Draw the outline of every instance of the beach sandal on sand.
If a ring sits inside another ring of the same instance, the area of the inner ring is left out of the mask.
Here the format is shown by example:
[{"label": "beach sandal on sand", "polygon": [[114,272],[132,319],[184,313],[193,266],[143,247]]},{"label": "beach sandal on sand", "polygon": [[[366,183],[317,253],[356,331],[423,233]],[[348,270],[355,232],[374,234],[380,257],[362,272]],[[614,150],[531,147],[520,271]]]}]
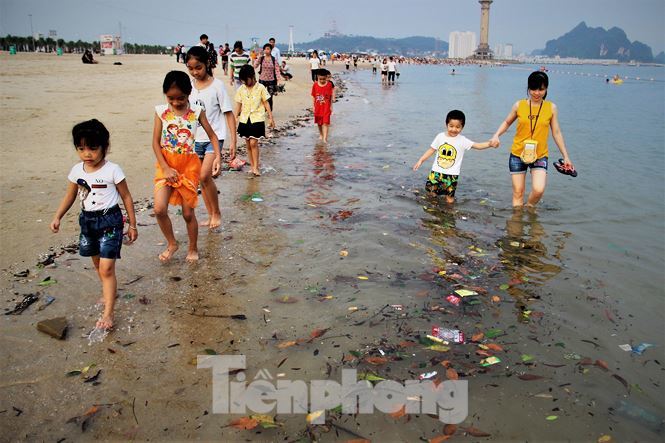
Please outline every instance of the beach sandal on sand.
[{"label": "beach sandal on sand", "polygon": [[575,169],[571,167],[566,167],[564,163],[563,159],[559,159],[558,161],[553,164],[556,170],[560,173],[574,177],[576,177],[577,173]]}]

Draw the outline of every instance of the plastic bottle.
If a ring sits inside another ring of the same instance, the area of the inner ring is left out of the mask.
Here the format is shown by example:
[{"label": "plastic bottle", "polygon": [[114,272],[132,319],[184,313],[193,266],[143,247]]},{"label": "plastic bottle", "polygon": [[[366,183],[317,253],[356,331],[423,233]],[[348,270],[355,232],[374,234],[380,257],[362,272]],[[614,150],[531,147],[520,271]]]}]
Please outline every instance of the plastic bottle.
[{"label": "plastic bottle", "polygon": [[655,413],[647,410],[636,404],[624,400],[620,400],[615,408],[616,413],[640,423],[657,432],[662,432],[665,426],[665,422],[662,416],[659,416]]}]

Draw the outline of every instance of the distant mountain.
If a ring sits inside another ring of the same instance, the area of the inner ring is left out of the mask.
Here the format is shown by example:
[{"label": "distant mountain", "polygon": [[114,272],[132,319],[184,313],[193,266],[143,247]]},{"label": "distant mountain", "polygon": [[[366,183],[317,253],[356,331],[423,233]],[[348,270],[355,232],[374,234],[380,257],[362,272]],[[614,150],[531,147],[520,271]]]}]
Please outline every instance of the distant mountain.
[{"label": "distant mountain", "polygon": [[606,30],[601,27],[591,28],[583,21],[569,32],[556,39],[547,41],[545,48],[542,50],[542,54],[548,56],[574,57],[588,59],[616,59],[620,61],[628,61],[632,60],[644,62],[652,62],[654,58],[651,48],[645,44],[638,41],[630,42],[622,29],[616,27]]},{"label": "distant mountain", "polygon": [[[367,36],[334,35],[332,36],[326,36],[310,42],[296,43],[295,46],[296,51],[306,51],[310,49],[325,50],[332,52],[352,53],[356,52],[403,55],[407,56],[430,55],[435,52],[438,56],[448,52],[448,43],[444,41],[431,37],[416,36],[397,39],[391,38],[378,38]],[[278,45],[282,51],[286,51],[287,45]]]},{"label": "distant mountain", "polygon": [[654,57],[654,62],[656,63],[665,64],[665,52],[661,51],[659,54]]}]

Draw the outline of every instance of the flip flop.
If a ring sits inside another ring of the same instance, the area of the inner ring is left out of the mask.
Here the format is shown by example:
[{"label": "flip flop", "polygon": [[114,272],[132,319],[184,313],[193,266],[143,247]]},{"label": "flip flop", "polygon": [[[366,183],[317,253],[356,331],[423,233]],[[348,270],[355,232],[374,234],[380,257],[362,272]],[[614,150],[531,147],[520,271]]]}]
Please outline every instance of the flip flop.
[{"label": "flip flop", "polygon": [[554,166],[557,171],[565,175],[569,175],[573,177],[577,177],[577,173],[574,168],[570,168],[565,166],[563,159],[559,159],[557,162],[553,163]]}]

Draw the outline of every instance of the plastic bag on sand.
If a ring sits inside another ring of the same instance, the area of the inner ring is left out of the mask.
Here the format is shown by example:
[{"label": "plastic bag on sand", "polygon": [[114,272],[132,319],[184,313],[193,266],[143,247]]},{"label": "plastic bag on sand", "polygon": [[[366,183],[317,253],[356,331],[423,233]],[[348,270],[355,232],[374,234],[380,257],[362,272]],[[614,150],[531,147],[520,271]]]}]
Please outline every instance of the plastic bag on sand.
[{"label": "plastic bag on sand", "polygon": [[229,162],[229,169],[239,171],[241,171],[243,167],[246,163],[247,162],[237,157],[235,158]]}]

